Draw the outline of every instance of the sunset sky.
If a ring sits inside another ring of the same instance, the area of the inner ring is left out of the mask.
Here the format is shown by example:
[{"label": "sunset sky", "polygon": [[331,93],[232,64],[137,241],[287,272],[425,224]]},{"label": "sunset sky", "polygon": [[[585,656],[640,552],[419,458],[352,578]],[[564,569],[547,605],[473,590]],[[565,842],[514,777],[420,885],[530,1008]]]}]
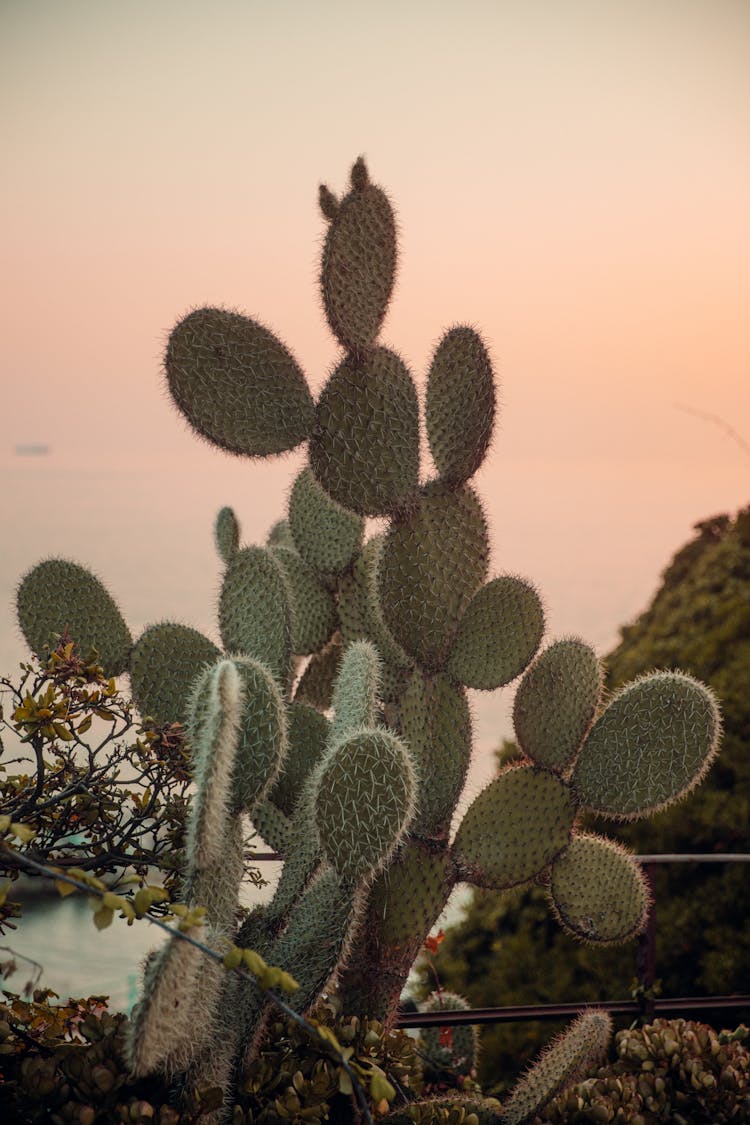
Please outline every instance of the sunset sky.
[{"label": "sunset sky", "polygon": [[[744,0],[378,0],[213,0],[2,0],[0,7],[0,101],[2,108],[2,468],[4,661],[20,650],[8,607],[17,576],[46,553],[87,561],[108,580],[134,626],[170,615],[210,629],[216,564],[198,595],[186,573],[211,557],[210,515],[220,503],[235,504],[249,540],[259,538],[278,515],[297,461],[245,464],[196,441],[168,402],[158,370],[165,335],[178,317],[197,304],[222,304],[253,314],[282,336],[319,390],[338,353],[319,306],[315,280],[323,225],[316,206],[319,181],[340,192],[358,153],[395,201],[401,232],[399,278],[382,339],[408,359],[420,383],[443,328],[468,321],[482,332],[496,363],[504,408],[492,453],[478,480],[494,528],[496,567],[529,574],[546,593],[551,625],[609,645],[618,625],[644,606],[664,565],[696,520],[750,501],[750,5]],[[49,443],[51,456],[34,460],[13,455],[23,442]]]}]

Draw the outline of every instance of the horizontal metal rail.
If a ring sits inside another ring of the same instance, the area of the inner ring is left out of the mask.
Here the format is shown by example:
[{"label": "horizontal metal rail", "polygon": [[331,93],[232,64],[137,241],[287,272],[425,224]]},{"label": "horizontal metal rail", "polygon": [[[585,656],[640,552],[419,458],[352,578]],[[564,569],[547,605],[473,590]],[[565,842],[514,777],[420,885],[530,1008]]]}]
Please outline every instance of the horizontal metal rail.
[{"label": "horizontal metal rail", "polygon": [[[423,1012],[399,1010],[396,1025],[401,1028],[472,1025],[572,1018],[582,1010],[605,1010],[612,1014],[633,1014],[651,1019],[658,1014],[676,1014],[688,1012],[750,1009],[750,994],[667,998],[655,997],[652,991],[655,979],[655,964],[656,902],[652,899],[647,925],[640,941],[638,972],[639,982],[645,993],[641,999],[529,1005]],[[646,869],[645,873],[653,893],[649,868],[659,864],[688,863],[750,863],[750,853],[682,853],[677,854],[643,854],[634,856]]]},{"label": "horizontal metal rail", "polygon": [[[426,1012],[413,1012],[399,1011],[396,1024],[400,1028],[470,1025],[538,1020],[553,1020],[573,1017],[583,1010],[603,1010],[613,1014],[639,1014],[642,1006],[635,1000],[617,1000],[611,1001],[515,1006],[499,1008],[451,1009]],[[735,996],[683,997],[668,999],[654,999],[654,1011],[660,1014],[702,1010],[737,1009],[750,1008],[750,994]]]}]

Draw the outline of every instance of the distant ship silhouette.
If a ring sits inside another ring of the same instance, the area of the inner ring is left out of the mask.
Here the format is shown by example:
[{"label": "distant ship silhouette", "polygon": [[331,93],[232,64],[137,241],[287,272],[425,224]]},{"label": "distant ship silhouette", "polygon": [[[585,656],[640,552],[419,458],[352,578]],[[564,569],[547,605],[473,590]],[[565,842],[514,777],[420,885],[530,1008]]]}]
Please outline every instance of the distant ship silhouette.
[{"label": "distant ship silhouette", "polygon": [[50,445],[43,443],[22,443],[15,445],[15,454],[18,456],[47,456],[50,452]]}]

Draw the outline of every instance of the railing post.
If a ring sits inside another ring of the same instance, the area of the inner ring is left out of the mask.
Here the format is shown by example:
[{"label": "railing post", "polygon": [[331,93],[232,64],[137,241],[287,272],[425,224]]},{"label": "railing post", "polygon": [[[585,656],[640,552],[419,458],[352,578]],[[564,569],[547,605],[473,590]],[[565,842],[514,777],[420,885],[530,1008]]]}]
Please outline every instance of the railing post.
[{"label": "railing post", "polygon": [[639,985],[637,996],[642,1020],[649,1023],[653,1021],[655,1012],[654,986],[656,978],[656,896],[654,880],[654,865],[645,862],[642,866],[649,893],[650,901],[646,925],[643,933],[639,936],[636,961],[636,969]]}]

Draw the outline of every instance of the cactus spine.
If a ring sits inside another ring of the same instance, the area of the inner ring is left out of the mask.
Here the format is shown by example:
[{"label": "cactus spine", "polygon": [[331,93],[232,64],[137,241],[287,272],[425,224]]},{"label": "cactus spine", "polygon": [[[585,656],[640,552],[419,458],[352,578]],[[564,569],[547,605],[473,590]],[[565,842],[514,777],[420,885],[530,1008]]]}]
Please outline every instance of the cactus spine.
[{"label": "cactus spine", "polygon": [[[73,563],[43,563],[24,578],[19,591],[20,623],[34,649],[67,624],[78,638],[107,652],[112,669],[130,668],[137,699],[165,720],[183,717],[187,699],[198,786],[188,840],[185,896],[208,906],[207,926],[291,970],[301,986],[292,1001],[299,1010],[309,1009],[324,987],[335,988],[345,1011],[391,1021],[411,965],[455,884],[463,880],[500,889],[536,879],[546,885],[561,923],[590,940],[621,940],[638,931],[647,902],[635,862],[604,839],[581,836],[575,824],[586,807],[620,819],[643,816],[684,794],[700,779],[717,748],[720,722],[715,702],[702,684],[669,671],[641,679],[606,704],[597,655],[576,637],[556,642],[535,658],[545,629],[541,602],[534,586],[512,575],[490,576],[489,537],[481,501],[469,482],[489,449],[496,412],[493,370],[488,349],[474,329],[457,325],[442,336],[429,369],[424,424],[437,476],[426,480],[420,469],[419,406],[414,381],[403,359],[377,341],[394,283],[397,252],[393,211],[360,157],[352,169],[350,192],[340,199],[323,187],[319,199],[327,228],[321,274],[322,307],[343,353],[316,403],[291,352],[258,322],[222,309],[196,309],[174,327],[165,356],[167,383],[177,406],[200,436],[233,453],[258,458],[308,443],[309,462],[291,489],[288,516],[273,527],[266,546],[240,547],[238,522],[229,508],[219,513],[215,538],[225,570],[218,603],[223,654],[186,627],[163,625],[131,644],[127,630],[102,585]],[[265,1004],[243,983],[179,973],[169,952],[152,964],[136,1019],[130,1059],[140,1074],[158,1067],[229,1080],[260,1042]],[[471,755],[471,719],[465,688],[492,690],[521,676],[513,721],[526,758],[496,778],[470,806],[451,843],[451,824]],[[275,897],[236,927],[237,842],[243,809],[285,861]],[[506,1106],[505,1121],[521,1122],[609,1033],[601,1016],[584,1017]],[[183,1019],[207,1030],[191,1044],[153,1000],[181,987]],[[365,516],[383,517],[385,529],[364,542]],[[57,608],[74,587],[70,622]]]}]

